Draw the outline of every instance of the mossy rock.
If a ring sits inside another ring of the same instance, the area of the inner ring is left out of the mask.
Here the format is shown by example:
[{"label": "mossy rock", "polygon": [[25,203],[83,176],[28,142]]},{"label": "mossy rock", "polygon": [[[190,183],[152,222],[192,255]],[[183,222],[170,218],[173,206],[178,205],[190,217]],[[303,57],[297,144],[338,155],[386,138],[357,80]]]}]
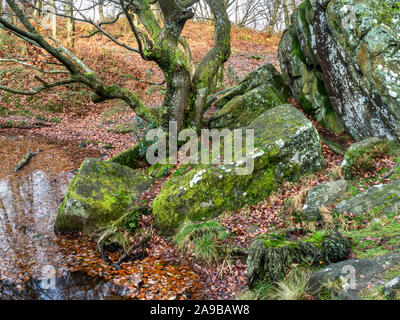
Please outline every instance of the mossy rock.
[{"label": "mossy rock", "polygon": [[305,203],[302,209],[302,218],[308,221],[319,220],[321,217],[320,211],[323,207],[327,208],[332,205],[347,191],[348,187],[348,182],[343,179],[335,181],[319,184],[311,189],[306,196]]},{"label": "mossy rock", "polygon": [[[291,96],[290,91],[279,72],[271,64],[261,68],[264,72],[256,73],[252,76],[257,77],[265,78],[265,82],[253,89],[253,84],[245,86],[239,83],[239,88],[242,87],[247,89],[231,89],[236,94],[230,93],[221,98],[227,102],[222,106],[221,110],[217,111],[212,117],[210,121],[210,128],[229,128],[231,129],[243,127],[248,125],[261,114],[269,109],[286,103]],[[219,100],[216,105],[222,104]],[[242,82],[245,83],[250,82],[250,80]],[[266,77],[265,73],[269,73]]]},{"label": "mossy rock", "polygon": [[242,166],[239,162],[214,166],[210,165],[198,165],[187,173],[172,178],[164,187],[153,203],[153,210],[156,226],[164,232],[171,233],[186,219],[197,221],[217,216],[225,211],[238,209],[247,204],[253,204],[269,196],[277,187],[283,179],[295,180],[302,174],[317,171],[327,166],[322,154],[318,133],[310,121],[298,110],[290,105],[283,105],[268,111],[260,116],[247,127],[254,130],[256,146],[253,153],[248,155],[246,160],[254,162],[254,169],[250,174],[238,175],[237,170]]},{"label": "mossy rock", "polygon": [[69,187],[65,197],[60,207],[55,223],[55,229],[58,231],[81,231],[89,233],[121,217],[133,203],[136,200],[140,197],[141,193],[147,189],[152,182],[150,177],[140,172],[135,171],[127,167],[119,165],[115,163],[92,159],[88,159],[83,162],[79,171]]},{"label": "mossy rock", "polygon": [[253,71],[247,74],[243,80],[241,80],[237,86],[231,88],[228,91],[221,95],[215,103],[215,107],[220,109],[224,107],[227,103],[235,97],[243,95],[248,92],[256,88],[265,84],[269,84],[272,86],[282,94],[286,94],[288,89],[284,83],[281,75],[272,64],[268,63]]},{"label": "mossy rock", "polygon": [[347,179],[351,179],[354,175],[356,170],[362,170],[366,171],[370,170],[374,170],[374,162],[375,158],[386,156],[390,152],[391,148],[390,143],[386,139],[382,139],[378,137],[372,137],[360,141],[353,144],[348,148],[344,156],[343,161],[341,165],[342,171],[346,178]]},{"label": "mossy rock", "polygon": [[141,139],[136,145],[124,151],[108,160],[109,161],[115,163],[135,169],[140,168],[142,165],[147,163],[146,156],[147,149],[154,143],[145,139]]},{"label": "mossy rock", "polygon": [[300,240],[290,240],[287,234],[268,234],[260,237],[254,241],[250,249],[247,261],[247,285],[251,288],[259,281],[269,281],[276,282],[282,279],[292,264],[304,264],[316,267],[343,260],[349,256],[351,243],[348,239],[344,238],[341,234],[335,231],[330,233],[318,232],[310,235]]},{"label": "mossy rock", "polygon": [[[296,100],[303,109],[328,129],[337,132],[345,130],[356,140],[364,139],[373,136],[384,136],[391,140],[400,140],[400,79],[399,54],[400,35],[398,1],[359,0],[355,1],[328,0],[324,1],[305,0],[291,16],[291,24],[282,36],[279,47],[279,57],[282,73]],[[355,14],[356,19],[352,19],[351,13]]]},{"label": "mossy rock", "polygon": [[156,178],[161,178],[169,175],[170,174],[172,169],[174,169],[175,165],[176,164],[171,163],[170,165],[169,160],[169,159],[168,157],[165,164],[157,163],[153,165],[149,168],[148,173],[151,177]]},{"label": "mossy rock", "polygon": [[115,163],[135,169],[140,167],[140,163],[144,161],[144,158],[140,151],[141,151],[139,143],[133,147],[130,148],[111,158],[109,161]]},{"label": "mossy rock", "polygon": [[400,179],[387,184],[377,185],[372,187],[365,191],[339,203],[334,209],[337,213],[351,213],[356,216],[359,216],[363,214],[371,213],[385,215],[389,215],[395,213],[400,213]]}]

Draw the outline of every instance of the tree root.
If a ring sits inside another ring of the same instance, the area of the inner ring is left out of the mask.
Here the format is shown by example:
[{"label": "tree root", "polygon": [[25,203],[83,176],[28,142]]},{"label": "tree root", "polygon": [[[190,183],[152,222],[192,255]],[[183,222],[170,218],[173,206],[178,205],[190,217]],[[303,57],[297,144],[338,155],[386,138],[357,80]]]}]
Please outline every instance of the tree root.
[{"label": "tree root", "polygon": [[[129,258],[129,262],[140,258],[144,258],[145,254],[145,249],[148,242],[151,236],[151,232],[144,233],[140,239],[135,243],[130,246],[121,256],[119,260],[114,264],[109,257],[105,254],[104,245],[105,241],[111,236],[115,234],[119,230],[116,226],[106,231],[102,234],[97,243],[97,248],[103,260],[111,265],[118,270],[122,267],[120,265]],[[142,248],[141,252],[133,256],[132,255],[133,252],[140,247]]]}]

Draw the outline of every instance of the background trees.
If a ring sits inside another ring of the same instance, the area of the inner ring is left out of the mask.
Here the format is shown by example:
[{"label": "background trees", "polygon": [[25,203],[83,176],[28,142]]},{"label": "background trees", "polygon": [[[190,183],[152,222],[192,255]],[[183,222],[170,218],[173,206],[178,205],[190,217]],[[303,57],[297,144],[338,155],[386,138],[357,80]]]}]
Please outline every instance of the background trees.
[{"label": "background trees", "polygon": [[[125,102],[135,111],[138,116],[156,125],[167,126],[170,120],[176,120],[179,127],[201,127],[204,113],[208,107],[207,99],[215,90],[223,75],[223,68],[230,55],[230,39],[231,21],[242,27],[252,27],[259,30],[277,31],[288,23],[289,12],[295,4],[295,0],[148,0],[141,1],[128,0],[5,0],[4,13],[0,18],[0,29],[4,30],[46,53],[51,62],[39,67],[32,65],[33,69],[40,72],[43,76],[36,76],[38,86],[29,90],[10,86],[0,82],[0,89],[17,94],[32,95],[54,87],[78,83],[86,85],[92,91],[92,101],[97,103],[111,99],[119,99]],[[118,46],[140,55],[144,60],[155,62],[162,71],[165,79],[166,91],[163,103],[157,108],[150,108],[141,101],[135,93],[117,84],[107,84],[74,53],[74,38],[85,37],[92,42],[94,34],[100,34]],[[214,45],[196,66],[193,61],[189,45],[181,35],[186,22],[192,18],[208,21],[214,26],[215,34]],[[135,46],[119,40],[118,35],[112,34],[107,27],[124,18],[130,29],[132,39],[136,42]],[[0,62],[30,65],[27,61],[5,52]],[[76,23],[89,25],[88,34],[76,34]],[[58,35],[57,26],[60,22],[66,24],[66,35]],[[56,79],[49,78],[49,74],[63,76]],[[68,42],[63,41],[66,36]]]}]

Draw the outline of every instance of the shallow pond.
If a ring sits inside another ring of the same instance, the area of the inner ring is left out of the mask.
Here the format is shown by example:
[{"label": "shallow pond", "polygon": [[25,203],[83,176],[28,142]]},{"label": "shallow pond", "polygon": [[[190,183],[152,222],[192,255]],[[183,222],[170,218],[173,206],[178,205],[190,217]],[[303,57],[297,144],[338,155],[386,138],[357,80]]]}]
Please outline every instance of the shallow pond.
[{"label": "shallow pond", "polygon": [[[149,254],[142,260],[136,260],[121,264],[121,269],[117,270],[104,262],[96,250],[96,243],[83,235],[63,234],[55,235],[53,227],[58,208],[73,177],[83,160],[88,157],[100,157],[99,152],[78,147],[78,143],[55,141],[37,137],[14,135],[0,131],[0,299],[119,299],[123,298],[140,299],[201,299],[203,284],[198,275],[190,267],[179,262],[172,246],[159,237],[149,245]],[[39,154],[31,159],[28,164],[17,173],[13,172],[14,167],[29,149],[33,152],[41,150]],[[109,254],[112,259],[118,261],[118,252]]]},{"label": "shallow pond", "polygon": [[[79,148],[76,144],[47,140],[42,138],[22,136],[6,136],[0,134],[0,299],[104,299],[116,297],[121,289],[101,278],[91,277],[81,272],[70,272],[65,266],[66,258],[58,246],[59,238],[54,234],[53,227],[57,210],[70,182],[74,175],[73,170],[77,169],[85,157],[98,157],[99,153]],[[17,173],[13,173],[14,166],[28,150],[35,151],[42,151]]]}]

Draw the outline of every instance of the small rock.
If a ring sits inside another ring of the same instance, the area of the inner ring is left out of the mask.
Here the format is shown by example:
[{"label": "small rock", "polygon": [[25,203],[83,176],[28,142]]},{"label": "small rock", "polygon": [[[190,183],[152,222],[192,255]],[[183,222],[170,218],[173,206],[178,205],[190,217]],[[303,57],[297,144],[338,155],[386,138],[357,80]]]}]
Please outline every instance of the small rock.
[{"label": "small rock", "polygon": [[384,289],[384,294],[387,296],[392,296],[395,292],[396,290],[400,289],[400,276],[398,276],[396,277],[387,283],[385,284]]},{"label": "small rock", "polygon": [[368,259],[352,259],[339,262],[330,265],[313,273],[308,283],[308,291],[309,293],[318,297],[327,293],[323,285],[329,282],[337,282],[339,286],[329,289],[333,295],[348,300],[355,300],[359,299],[359,293],[368,286],[373,279],[382,275],[392,268],[400,263],[400,253],[390,253]]},{"label": "small rock", "polygon": [[348,182],[343,179],[341,180],[324,183],[316,186],[309,191],[305,201],[305,205],[303,207],[303,216],[308,220],[314,220],[320,218],[320,209],[323,207],[327,207],[335,203],[335,202],[341,195],[347,191],[348,187]]}]

